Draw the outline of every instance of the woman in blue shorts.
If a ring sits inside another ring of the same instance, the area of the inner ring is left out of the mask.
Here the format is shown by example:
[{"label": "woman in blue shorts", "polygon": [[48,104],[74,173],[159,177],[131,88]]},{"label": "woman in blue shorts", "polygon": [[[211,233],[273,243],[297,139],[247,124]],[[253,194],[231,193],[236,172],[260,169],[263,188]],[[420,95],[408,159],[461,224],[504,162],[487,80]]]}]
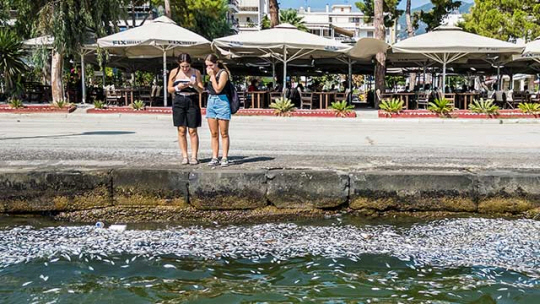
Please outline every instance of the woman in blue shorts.
[{"label": "woman in blue shorts", "polygon": [[[174,95],[172,108],[173,112],[173,122],[178,131],[178,141],[183,158],[182,163],[184,165],[190,164],[194,165],[199,163],[197,158],[199,145],[199,140],[197,128],[201,126],[201,111],[199,105],[199,94],[203,89],[202,79],[201,74],[198,70],[191,67],[191,59],[189,54],[184,53],[179,55],[178,60],[178,67],[170,71],[168,86],[168,92]],[[189,132],[192,152],[190,161],[188,155],[186,133],[187,128]]]},{"label": "woman in blue shorts", "polygon": [[[206,116],[211,134],[212,158],[209,165],[214,166],[219,164],[222,166],[229,166],[228,155],[230,142],[229,133],[229,124],[231,117],[231,112],[230,103],[226,94],[225,89],[230,77],[230,72],[214,54],[211,54],[206,57],[205,62],[210,81],[208,82],[207,89],[209,93]],[[223,148],[221,162],[218,161],[219,147],[219,135],[221,135]]]}]

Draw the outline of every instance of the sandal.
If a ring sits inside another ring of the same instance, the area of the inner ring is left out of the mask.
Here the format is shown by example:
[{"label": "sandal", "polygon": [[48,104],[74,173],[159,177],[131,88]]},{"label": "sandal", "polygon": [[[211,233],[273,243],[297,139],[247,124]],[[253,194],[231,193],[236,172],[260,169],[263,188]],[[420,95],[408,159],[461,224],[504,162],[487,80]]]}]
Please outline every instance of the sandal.
[{"label": "sandal", "polygon": [[186,165],[189,164],[189,159],[186,157],[184,157],[181,163],[182,165]]},{"label": "sandal", "polygon": [[199,161],[195,158],[191,158],[189,162],[190,165],[195,165],[199,164]]}]

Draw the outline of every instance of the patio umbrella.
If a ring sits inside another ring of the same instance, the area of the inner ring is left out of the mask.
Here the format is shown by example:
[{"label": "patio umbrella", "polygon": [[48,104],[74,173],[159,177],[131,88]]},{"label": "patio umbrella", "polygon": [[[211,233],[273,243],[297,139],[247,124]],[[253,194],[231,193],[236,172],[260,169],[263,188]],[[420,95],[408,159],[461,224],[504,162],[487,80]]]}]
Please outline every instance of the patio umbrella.
[{"label": "patio umbrella", "polygon": [[165,16],[162,16],[141,26],[98,39],[98,46],[109,50],[109,52],[131,58],[152,58],[163,57],[163,63],[164,99],[164,105],[167,106],[167,81],[166,58],[184,52],[196,57],[210,53],[210,41],[203,37],[197,34],[179,26],[172,20]]},{"label": "patio umbrella", "polygon": [[446,81],[446,72],[447,64],[454,62],[462,58],[481,58],[485,60],[498,61],[498,67],[503,62],[510,60],[511,55],[521,53],[523,46],[466,32],[459,27],[447,26],[440,26],[430,32],[403,40],[393,45],[391,50],[399,57],[399,53],[412,54],[420,54],[430,59],[443,65],[443,83],[442,88],[444,93]]},{"label": "patio umbrella", "polygon": [[259,31],[247,32],[225,37],[215,39],[212,43],[212,47],[219,50],[223,55],[241,57],[245,56],[250,57],[254,57],[261,56],[266,58],[270,57],[282,62],[284,66],[283,88],[287,87],[286,86],[287,64],[293,60],[308,57],[313,59],[320,58],[336,57],[342,53],[339,52],[351,47],[338,41],[329,39],[299,30],[294,26],[290,24],[284,23],[273,28]]}]

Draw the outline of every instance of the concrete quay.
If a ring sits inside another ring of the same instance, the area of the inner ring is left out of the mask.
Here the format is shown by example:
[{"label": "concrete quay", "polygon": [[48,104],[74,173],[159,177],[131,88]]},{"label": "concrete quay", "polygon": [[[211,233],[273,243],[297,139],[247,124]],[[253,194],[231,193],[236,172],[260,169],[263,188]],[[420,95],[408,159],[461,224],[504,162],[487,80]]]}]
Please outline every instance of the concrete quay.
[{"label": "concrete quay", "polygon": [[122,211],[149,208],[161,208],[170,212],[222,210],[276,210],[288,212],[352,210],[370,215],[392,212],[438,212],[527,215],[533,217],[540,212],[540,165],[538,161],[540,130],[536,122],[522,121],[466,121],[437,119],[425,121],[319,118],[234,117],[231,126],[231,157],[235,163],[227,168],[206,166],[210,153],[209,134],[205,125],[199,130],[201,139],[200,166],[182,166],[174,130],[170,116],[93,115],[72,113],[68,115],[0,115],[0,213],[64,213],[115,208]]}]

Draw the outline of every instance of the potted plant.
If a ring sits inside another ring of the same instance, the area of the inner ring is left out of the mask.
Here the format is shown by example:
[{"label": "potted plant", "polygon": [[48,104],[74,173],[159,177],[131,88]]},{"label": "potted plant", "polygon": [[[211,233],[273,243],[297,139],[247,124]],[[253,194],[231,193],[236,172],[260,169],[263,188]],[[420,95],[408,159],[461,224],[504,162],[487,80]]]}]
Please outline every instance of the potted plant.
[{"label": "potted plant", "polygon": [[453,103],[449,100],[443,98],[441,99],[437,99],[432,102],[428,103],[428,110],[432,112],[437,114],[440,117],[450,117],[450,113],[454,111]]},{"label": "potted plant", "polygon": [[534,115],[536,118],[540,113],[540,104],[538,103],[522,103],[518,104],[518,107],[523,113],[528,114]]},{"label": "potted plant", "polygon": [[292,112],[294,112],[296,109],[294,105],[290,99],[283,97],[277,99],[268,106],[273,109],[274,109],[274,114],[277,116],[290,116]]},{"label": "potted plant", "polygon": [[331,108],[335,113],[336,117],[346,117],[354,110],[354,106],[352,105],[348,105],[346,100],[342,100],[344,101],[338,101],[331,103],[330,109]]},{"label": "potted plant", "polygon": [[11,98],[8,102],[10,108],[15,109],[19,109],[24,108],[23,101],[17,98]]},{"label": "potted plant", "polygon": [[493,117],[499,114],[499,110],[500,110],[499,106],[493,104],[494,100],[492,99],[488,99],[484,100],[482,97],[480,100],[474,100],[469,106],[469,110],[474,113],[485,114],[489,117]]},{"label": "potted plant", "polygon": [[104,109],[106,108],[106,104],[103,101],[99,100],[95,100],[93,104],[95,109]]},{"label": "potted plant", "polygon": [[145,109],[145,105],[144,101],[140,100],[135,100],[131,105],[132,109],[138,111],[143,110]]},{"label": "potted plant", "polygon": [[383,99],[379,106],[382,111],[388,116],[386,117],[391,117],[393,113],[394,114],[398,114],[402,111],[404,103],[402,100],[392,98],[392,99]]}]

